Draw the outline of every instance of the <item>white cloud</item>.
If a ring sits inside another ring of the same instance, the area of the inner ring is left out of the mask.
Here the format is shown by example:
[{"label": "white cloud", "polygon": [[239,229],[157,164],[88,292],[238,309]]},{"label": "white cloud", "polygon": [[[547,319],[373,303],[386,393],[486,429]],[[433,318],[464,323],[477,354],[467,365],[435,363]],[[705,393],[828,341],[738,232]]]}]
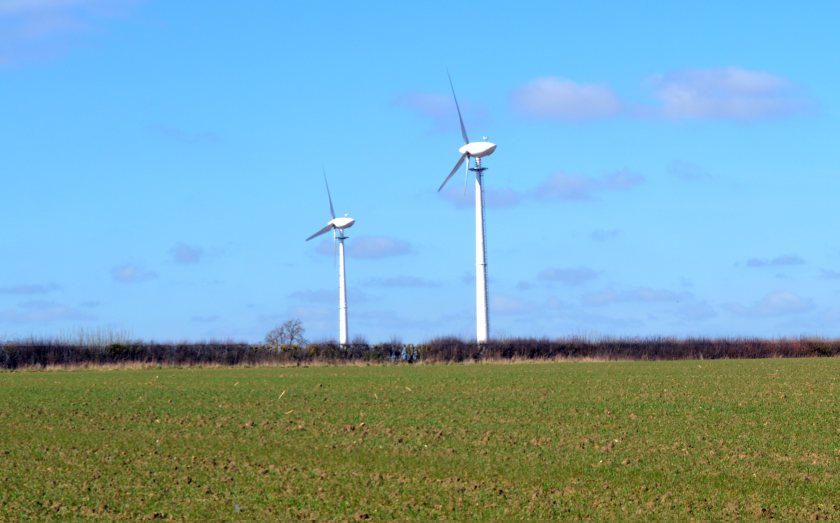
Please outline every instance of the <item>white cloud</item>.
[{"label": "white cloud", "polygon": [[593,84],[584,84],[557,77],[545,77],[532,80],[519,88],[513,94],[514,106],[523,114],[538,118],[575,121],[603,118],[619,114],[622,110],[622,105],[617,95],[608,86]]},{"label": "white cloud", "polygon": [[399,256],[409,254],[412,250],[411,246],[408,242],[398,239],[385,236],[361,236],[354,239],[352,244],[348,244],[347,251],[347,255],[356,258],[381,258]]},{"label": "white cloud", "polygon": [[485,206],[489,208],[499,208],[499,209],[513,207],[519,204],[521,200],[520,194],[513,189],[505,188],[498,189],[490,188],[485,190]]},{"label": "white cloud", "polygon": [[576,286],[592,280],[598,277],[598,273],[590,268],[581,267],[579,268],[552,268],[541,271],[538,275],[538,279],[545,281],[558,281],[567,285]]},{"label": "white cloud", "polygon": [[435,120],[439,120],[445,118],[451,119],[453,110],[455,109],[454,101],[451,97],[437,93],[425,93],[411,92],[400,96],[393,100],[394,105],[401,107],[410,109]]},{"label": "white cloud", "polygon": [[489,308],[491,312],[506,315],[516,315],[528,313],[533,310],[533,307],[529,304],[516,297],[500,293],[493,293],[490,295]]},{"label": "white cloud", "polygon": [[143,269],[133,264],[125,264],[113,268],[111,271],[112,278],[116,281],[122,283],[135,283],[148,281],[157,277],[155,272]]},{"label": "white cloud", "polygon": [[802,265],[806,262],[799,256],[791,254],[781,255],[771,259],[763,258],[752,258],[746,261],[746,266],[752,268],[775,267]]},{"label": "white cloud", "polygon": [[661,106],[660,111],[666,117],[676,119],[705,119],[750,120],[793,115],[801,111],[804,106],[803,99],[795,93],[792,83],[786,79],[766,72],[734,67],[711,69],[689,69],[656,75],[651,78],[650,83]]},{"label": "white cloud", "polygon": [[631,189],[639,185],[644,181],[644,177],[636,173],[625,170],[621,170],[601,177],[599,181],[601,188],[608,190],[626,190]]},{"label": "white cloud", "polygon": [[[517,191],[507,188],[498,189],[490,188],[485,188],[484,193],[485,197],[484,202],[486,208],[510,208],[519,204],[523,198]],[[459,208],[473,208],[475,203],[475,194],[471,187],[465,192],[462,184],[452,183],[440,193],[443,198],[452,203]]]},{"label": "white cloud", "polygon": [[[510,208],[525,202],[536,200],[555,200],[584,201],[593,199],[595,195],[601,192],[613,192],[630,190],[644,183],[645,178],[639,174],[626,170],[620,170],[598,177],[591,177],[558,173],[548,177],[532,191],[522,193],[508,188],[501,189],[485,188],[485,207],[490,208]],[[475,194],[469,189],[465,194],[462,185],[452,184],[440,193],[441,197],[452,203],[459,208],[473,208],[475,204]]]},{"label": "white cloud", "polygon": [[691,297],[689,293],[643,287],[638,288],[621,290],[613,289],[609,289],[584,295],[582,299],[584,304],[594,306],[604,306],[619,303],[635,302],[646,303],[672,303],[685,301]]},{"label": "white cloud", "polygon": [[11,14],[38,11],[53,10],[92,3],[89,0],[0,0],[0,14]]},{"label": "white cloud", "polygon": [[82,35],[88,34],[106,18],[124,15],[129,8],[142,0],[0,0],[0,65],[13,64],[60,54]]},{"label": "white cloud", "polygon": [[79,16],[86,14],[101,16],[114,16],[125,13],[126,9],[141,2],[143,0],[0,0],[0,16],[6,17],[19,16],[28,16],[65,15]]},{"label": "white cloud", "polygon": [[46,284],[24,284],[0,287],[0,294],[19,295],[40,295],[50,293],[61,289],[60,285],[53,283]]},{"label": "white cloud", "polygon": [[191,246],[182,242],[179,242],[168,251],[172,256],[174,262],[181,264],[196,264],[200,262],[204,252],[200,247]]},{"label": "white cloud", "polygon": [[689,182],[694,182],[711,181],[716,179],[716,177],[710,174],[704,169],[691,163],[679,160],[673,160],[668,168],[668,173],[672,176],[681,180]]},{"label": "white cloud", "polygon": [[[436,130],[449,130],[456,132],[459,128],[457,110],[453,99],[450,94],[410,92],[393,99],[393,104],[399,107],[411,110],[433,121]],[[460,108],[468,131],[473,128],[484,125],[488,119],[488,111],[483,106],[467,101],[459,100]]]},{"label": "white cloud", "polygon": [[0,322],[13,323],[49,323],[61,321],[83,321],[95,319],[95,316],[84,310],[74,307],[50,301],[35,300],[20,304],[18,309],[0,311]]},{"label": "white cloud", "polygon": [[335,290],[318,289],[318,290],[307,289],[305,290],[301,290],[290,293],[288,297],[299,300],[303,302],[309,303],[332,302],[337,300],[338,294]]},{"label": "white cloud", "polygon": [[607,230],[599,229],[598,230],[592,231],[589,236],[591,240],[602,242],[614,239],[619,237],[621,233],[618,229],[611,229]]},{"label": "white cloud", "polygon": [[[405,255],[412,251],[411,245],[407,242],[399,239],[386,236],[360,236],[349,238],[345,243],[346,257],[374,259]],[[320,254],[332,256],[337,252],[337,248],[332,241],[322,241],[315,250]]]},{"label": "white cloud", "polygon": [[557,173],[544,180],[536,190],[534,196],[539,199],[548,200],[565,200],[580,201],[592,199],[597,192],[608,191],[625,191],[636,187],[644,182],[644,177],[638,174],[627,171],[620,171],[597,178]]},{"label": "white cloud", "polygon": [[591,198],[597,187],[597,181],[593,178],[562,173],[556,173],[545,180],[539,187],[536,192],[537,197],[545,199],[576,200],[585,200]]},{"label": "white cloud", "polygon": [[581,121],[627,115],[640,118],[659,117],[678,120],[693,119],[711,119],[744,121],[797,115],[808,107],[809,102],[790,80],[768,72],[737,67],[703,69],[691,68],[653,75],[645,82],[656,101],[653,106],[644,106],[624,101],[607,85],[578,83],[572,80],[555,77],[544,77],[531,80],[514,91],[512,99],[514,108],[523,114],[537,118],[566,121]]},{"label": "white cloud", "polygon": [[375,287],[398,288],[426,288],[439,287],[440,283],[414,276],[396,276],[394,277],[381,277],[373,278],[367,281],[366,285]]},{"label": "white cloud", "polygon": [[749,305],[745,305],[734,303],[724,305],[729,311],[738,316],[745,317],[767,317],[801,313],[806,312],[814,308],[814,304],[812,300],[801,297],[791,292],[782,291],[769,294],[765,296],[759,301]]},{"label": "white cloud", "polygon": [[706,301],[692,301],[679,307],[674,311],[678,317],[684,320],[695,321],[709,319],[717,316],[717,313],[714,308]]}]

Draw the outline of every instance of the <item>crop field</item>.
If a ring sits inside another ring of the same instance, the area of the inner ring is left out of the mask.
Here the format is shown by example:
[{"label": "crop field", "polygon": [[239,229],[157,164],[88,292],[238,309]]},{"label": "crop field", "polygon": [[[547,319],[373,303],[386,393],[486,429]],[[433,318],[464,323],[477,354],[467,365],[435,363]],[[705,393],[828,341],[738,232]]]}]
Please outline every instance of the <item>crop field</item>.
[{"label": "crop field", "polygon": [[1,372],[0,382],[0,521],[66,518],[232,520],[539,519],[549,518],[662,520],[755,518],[838,519],[840,509],[840,358],[525,363],[497,364],[194,368]]}]

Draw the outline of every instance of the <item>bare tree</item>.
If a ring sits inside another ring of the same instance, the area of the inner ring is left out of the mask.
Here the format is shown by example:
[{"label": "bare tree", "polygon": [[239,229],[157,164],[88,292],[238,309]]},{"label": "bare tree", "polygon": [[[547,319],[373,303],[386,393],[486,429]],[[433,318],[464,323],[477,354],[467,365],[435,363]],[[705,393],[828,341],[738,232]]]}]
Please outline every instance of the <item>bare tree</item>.
[{"label": "bare tree", "polygon": [[293,346],[304,346],[307,342],[304,336],[305,330],[302,323],[299,319],[290,319],[285,322],[268,333],[265,338],[265,342],[270,346],[276,350],[281,350]]}]

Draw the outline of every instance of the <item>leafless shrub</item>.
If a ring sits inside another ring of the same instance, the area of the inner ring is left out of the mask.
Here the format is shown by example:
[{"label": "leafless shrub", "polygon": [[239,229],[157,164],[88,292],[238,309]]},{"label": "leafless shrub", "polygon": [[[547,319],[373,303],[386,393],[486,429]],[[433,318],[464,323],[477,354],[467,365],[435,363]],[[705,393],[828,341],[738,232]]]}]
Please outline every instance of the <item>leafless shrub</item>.
[{"label": "leafless shrub", "polygon": [[291,319],[284,322],[283,324],[267,333],[265,337],[265,343],[271,348],[275,350],[286,350],[295,347],[299,348],[305,346],[307,342],[304,336],[305,330],[302,323],[299,319]]}]

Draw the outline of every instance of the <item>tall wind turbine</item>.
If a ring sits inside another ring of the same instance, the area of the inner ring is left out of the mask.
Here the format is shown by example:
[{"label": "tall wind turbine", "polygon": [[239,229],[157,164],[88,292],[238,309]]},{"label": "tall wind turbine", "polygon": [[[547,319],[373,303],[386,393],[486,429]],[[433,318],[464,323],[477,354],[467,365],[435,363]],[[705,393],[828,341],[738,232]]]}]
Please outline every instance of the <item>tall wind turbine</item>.
[{"label": "tall wind turbine", "polygon": [[345,270],[345,261],[344,240],[349,237],[345,235],[344,230],[353,226],[356,220],[347,216],[336,218],[327,180],[325,172],[324,179],[329,201],[330,213],[332,218],[327,225],[306,239],[307,241],[333,230],[334,242],[337,241],[339,249],[339,343],[342,347],[347,345],[349,340],[348,333],[347,308]]},{"label": "tall wind turbine", "polygon": [[[475,199],[476,221],[476,322],[477,342],[481,344],[487,342],[489,338],[488,291],[486,269],[486,257],[484,211],[483,172],[488,169],[482,166],[481,159],[493,153],[496,149],[497,145],[487,141],[470,142],[465,127],[451,78],[447,72],[460,123],[460,127],[464,145],[459,148],[461,155],[455,166],[440,186],[438,192],[442,189],[466,160],[465,185],[469,171],[474,172],[476,182]],[[474,159],[475,167],[470,167],[470,158]]]}]

